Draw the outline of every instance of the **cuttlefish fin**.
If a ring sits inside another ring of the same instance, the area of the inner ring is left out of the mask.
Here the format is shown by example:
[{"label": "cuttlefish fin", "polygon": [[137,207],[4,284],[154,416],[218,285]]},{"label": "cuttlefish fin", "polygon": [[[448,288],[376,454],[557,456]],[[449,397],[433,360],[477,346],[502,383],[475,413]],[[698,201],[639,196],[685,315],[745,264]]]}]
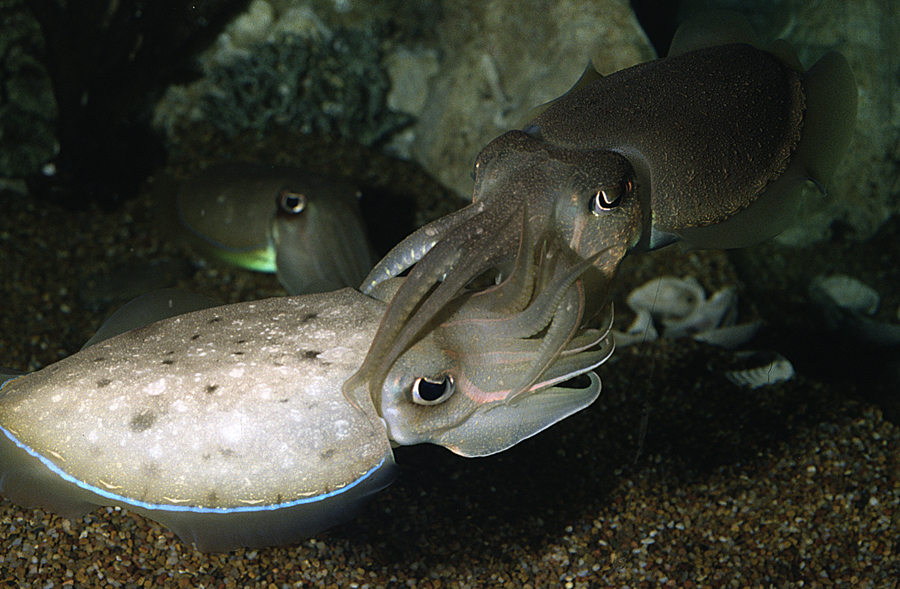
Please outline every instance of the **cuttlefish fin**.
[{"label": "cuttlefish fin", "polygon": [[439,443],[457,454],[468,457],[487,456],[507,449],[592,404],[599,396],[601,389],[600,379],[591,371],[584,373],[588,380],[587,386],[576,388],[559,386],[546,389],[517,403],[496,404],[477,412],[466,422],[441,434]]},{"label": "cuttlefish fin", "polygon": [[668,57],[680,55],[694,50],[733,43],[745,43],[761,49],[760,40],[745,16],[737,12],[722,10],[712,10],[703,12],[684,21],[677,29],[669,48]]},{"label": "cuttlefish fin", "polygon": [[0,367],[0,388],[5,383],[24,374],[24,373],[14,370],[2,367]]},{"label": "cuttlefish fin", "polygon": [[855,78],[847,61],[839,52],[829,52],[816,62],[802,77],[807,99],[807,106],[804,116],[803,136],[795,153],[795,158],[801,161],[807,176],[825,185],[841,160],[852,137],[856,121],[858,94]]},{"label": "cuttlefish fin", "polygon": [[762,49],[780,59],[784,64],[798,72],[803,73],[804,69],[794,48],[786,39],[776,39]]},{"label": "cuttlefish fin", "polygon": [[525,131],[531,133],[525,124],[535,119],[552,105],[572,94],[604,77],[598,72],[593,63],[593,61],[589,61],[581,76],[573,86],[564,94],[554,99],[533,108],[528,111],[522,123],[519,127],[525,127]]},{"label": "cuttlefish fin", "polygon": [[27,451],[11,441],[0,426],[0,495],[22,507],[38,507],[52,511],[67,519],[74,520],[80,519],[97,508],[96,495],[61,477],[49,469],[33,451]]},{"label": "cuttlefish fin", "polygon": [[136,328],[143,327],[157,321],[199,310],[222,305],[221,301],[204,295],[176,289],[160,289],[141,296],[125,304],[114,313],[107,320],[84,345],[82,349]]}]

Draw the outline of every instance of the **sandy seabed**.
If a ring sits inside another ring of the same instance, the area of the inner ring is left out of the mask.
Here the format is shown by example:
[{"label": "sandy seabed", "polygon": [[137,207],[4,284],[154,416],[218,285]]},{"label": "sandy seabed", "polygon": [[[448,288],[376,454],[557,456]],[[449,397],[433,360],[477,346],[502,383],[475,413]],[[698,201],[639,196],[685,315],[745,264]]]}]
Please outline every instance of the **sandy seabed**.
[{"label": "sandy seabed", "polygon": [[[786,383],[757,389],[738,388],[708,368],[728,354],[690,340],[665,340],[620,350],[599,371],[605,390],[596,404],[508,451],[483,459],[463,459],[435,446],[400,448],[395,453],[402,475],[354,521],[291,547],[201,555],[155,522],[117,509],[103,508],[76,522],[0,500],[0,584],[21,587],[259,587],[269,589],[295,587],[507,587],[511,588],[578,587],[779,587],[896,587],[900,576],[900,429],[883,418],[878,408],[850,395],[837,383],[820,382],[800,374]],[[179,248],[161,239],[145,202],[137,199],[116,212],[66,211],[14,193],[0,196],[0,275],[4,296],[0,311],[0,365],[29,371],[75,352],[111,311],[137,293],[100,284],[107,275],[120,287],[147,275],[160,259],[168,273],[158,280],[233,301],[283,294],[273,277],[224,268],[185,265]],[[719,287],[732,276],[727,257],[720,253],[682,255],[660,251],[654,264],[675,274],[691,273]],[[642,451],[635,461],[644,402],[650,413]]]}]

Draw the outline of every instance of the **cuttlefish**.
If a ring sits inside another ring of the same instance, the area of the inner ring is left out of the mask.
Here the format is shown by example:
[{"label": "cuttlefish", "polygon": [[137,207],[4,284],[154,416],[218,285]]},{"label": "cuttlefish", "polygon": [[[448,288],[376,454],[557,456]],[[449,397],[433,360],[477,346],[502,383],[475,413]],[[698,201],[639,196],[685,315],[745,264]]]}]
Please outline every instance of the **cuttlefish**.
[{"label": "cuttlefish", "polygon": [[593,268],[583,276],[589,307],[601,309],[615,271],[625,254],[645,252],[679,241],[686,248],[726,248],[748,246],[777,234],[792,221],[806,182],[823,186],[843,154],[852,133],[856,109],[856,85],[846,60],[837,52],[828,53],[806,71],[789,44],[780,40],[764,46],[740,15],[717,13],[686,22],[677,32],[668,56],[601,77],[591,66],[569,92],[544,107],[523,129],[506,132],[487,145],[476,158],[473,203],[429,224],[410,235],[377,264],[362,285],[363,292],[414,265],[389,307],[358,378],[371,380],[375,388],[394,357],[414,340],[419,330],[466,289],[474,278],[493,271],[501,281],[521,247],[521,235],[528,235],[535,252],[551,243],[572,260],[593,259]]},{"label": "cuttlefish", "polygon": [[[113,318],[114,323],[76,354],[26,376],[0,370],[0,494],[21,505],[46,508],[72,519],[102,506],[121,506],[164,524],[202,552],[287,544],[347,520],[397,476],[391,446],[433,442],[464,456],[483,456],[504,450],[592,403],[600,393],[600,381],[592,371],[613,353],[608,322],[603,329],[571,329],[551,365],[542,361],[546,332],[559,331],[559,317],[582,316],[585,292],[578,278],[584,268],[559,260],[550,272],[528,270],[535,281],[555,284],[522,304],[518,313],[495,312],[491,298],[475,292],[467,296],[396,359],[376,394],[347,381],[363,361],[390,299],[404,279],[385,280],[367,296],[353,289],[219,306],[196,297],[181,307],[180,296],[168,290],[136,300]],[[129,330],[135,315],[157,321]],[[168,317],[168,308],[193,311]]]},{"label": "cuttlefish", "polygon": [[359,191],[346,179],[319,175],[293,168],[251,163],[234,162],[211,166],[185,181],[177,189],[176,202],[177,214],[189,243],[202,254],[242,267],[261,272],[274,272],[290,294],[325,292],[345,287],[358,287],[373,266],[375,258],[367,236],[358,205]]}]

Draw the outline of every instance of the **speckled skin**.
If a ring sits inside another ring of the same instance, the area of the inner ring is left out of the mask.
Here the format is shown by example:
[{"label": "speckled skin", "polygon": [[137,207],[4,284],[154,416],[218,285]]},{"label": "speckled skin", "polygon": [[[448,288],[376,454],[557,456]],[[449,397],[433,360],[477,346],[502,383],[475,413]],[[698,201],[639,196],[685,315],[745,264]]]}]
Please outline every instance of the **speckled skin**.
[{"label": "speckled skin", "polygon": [[352,516],[365,499],[389,484],[396,476],[390,445],[382,425],[347,404],[336,385],[358,366],[379,321],[385,304],[347,288],[327,296],[285,297],[211,308],[152,323],[95,344],[40,371],[6,382],[0,390],[0,488],[5,496],[22,504],[47,507],[70,517],[79,517],[101,505],[121,505],[164,523],[202,550],[228,550],[243,545],[275,545],[320,531]]}]

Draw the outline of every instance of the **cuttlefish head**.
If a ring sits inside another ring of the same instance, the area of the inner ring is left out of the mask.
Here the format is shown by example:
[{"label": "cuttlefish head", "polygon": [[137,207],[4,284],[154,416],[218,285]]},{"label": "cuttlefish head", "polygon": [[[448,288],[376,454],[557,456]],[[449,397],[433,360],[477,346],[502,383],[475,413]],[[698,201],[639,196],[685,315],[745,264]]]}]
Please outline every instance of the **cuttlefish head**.
[{"label": "cuttlefish head", "polygon": [[515,202],[529,211],[528,222],[534,236],[550,232],[563,247],[582,260],[594,258],[593,267],[610,279],[622,257],[641,242],[649,209],[641,200],[642,188],[637,182],[638,176],[631,162],[619,153],[607,150],[585,150],[561,148],[543,140],[537,127],[506,132],[491,142],[480,152],[475,165],[475,187],[472,201],[496,208],[500,203]]},{"label": "cuttlefish head", "polygon": [[280,187],[275,196],[274,208],[275,213],[269,228],[269,242],[275,254],[276,273],[280,283],[292,294],[327,292],[348,286],[357,287],[372,267],[374,255],[367,236],[359,209],[357,190],[345,181],[321,178],[309,178],[302,184],[292,183]]},{"label": "cuttlefish head", "polygon": [[[578,273],[579,284],[590,292],[582,319],[589,319],[604,305],[612,276],[625,253],[642,239],[645,211],[633,169],[625,158],[611,151],[560,149],[522,131],[510,131],[484,147],[476,162],[474,204],[423,227],[401,243],[376,266],[361,288],[372,295],[381,283],[414,264],[405,282],[395,292],[366,360],[363,372],[374,370],[376,387],[386,368],[417,339],[428,326],[445,319],[457,297],[477,278],[488,272],[504,288],[480,293],[479,298],[491,302],[496,311],[514,315],[532,298],[537,302],[540,290],[553,287],[550,280],[534,284],[535,266],[545,275],[554,272],[547,259],[565,260],[571,270]],[[547,298],[560,297],[562,292],[549,292]]]},{"label": "cuttlefish head", "polygon": [[[463,456],[482,456],[501,451],[591,404],[600,393],[600,380],[590,371],[610,357],[614,345],[609,331],[611,313],[602,329],[583,329],[586,293],[580,278],[593,260],[571,264],[559,250],[541,247],[542,264],[536,265],[534,255],[521,255],[505,280],[493,287],[457,297],[399,352],[389,348],[399,340],[387,341],[387,349],[378,348],[378,335],[359,371],[344,384],[344,394],[360,409],[373,411],[372,418],[384,422],[392,443],[404,445],[427,442],[442,445]],[[383,300],[391,300],[402,286],[402,278],[381,282],[372,294]],[[383,320],[380,327],[391,324]]]}]

